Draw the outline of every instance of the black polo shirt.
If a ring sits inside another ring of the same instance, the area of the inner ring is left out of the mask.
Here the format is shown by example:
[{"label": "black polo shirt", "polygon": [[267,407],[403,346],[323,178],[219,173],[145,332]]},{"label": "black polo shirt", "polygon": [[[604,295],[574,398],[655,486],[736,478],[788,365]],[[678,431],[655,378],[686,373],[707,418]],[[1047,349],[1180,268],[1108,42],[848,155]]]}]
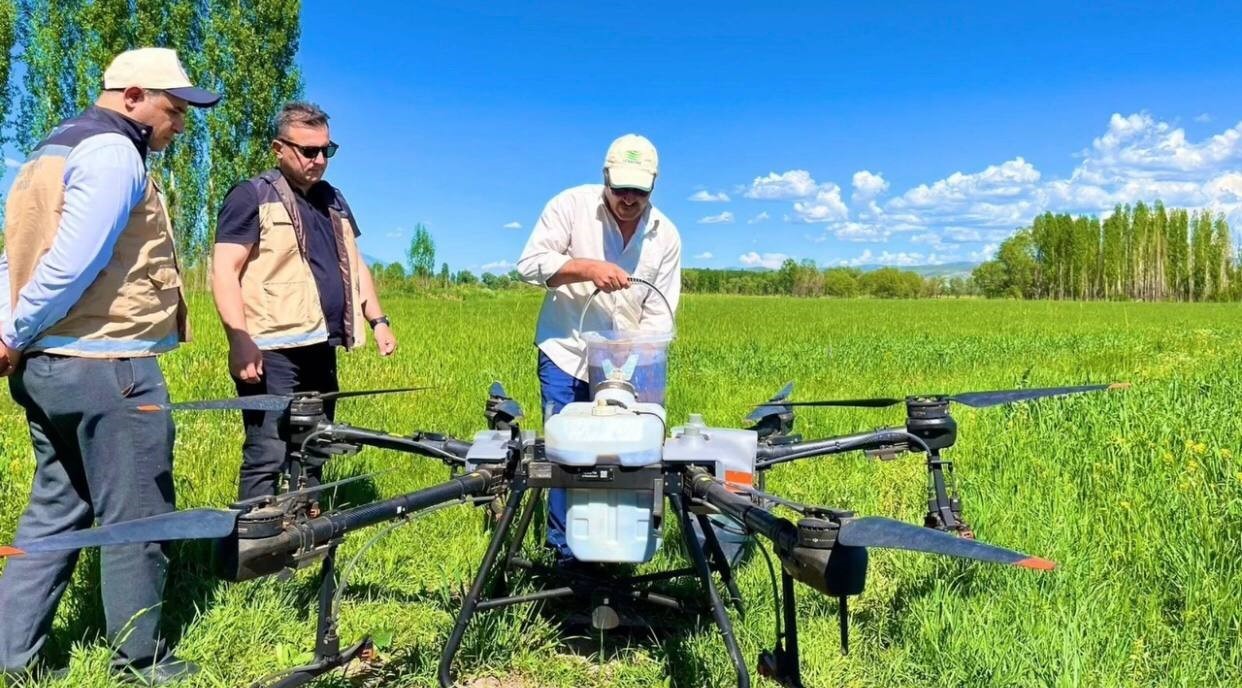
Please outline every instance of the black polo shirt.
[{"label": "black polo shirt", "polygon": [[[307,255],[316,284],[329,334],[329,343],[335,346],[343,344],[345,337],[345,285],[340,272],[338,251],[329,210],[338,197],[335,189],[325,181],[320,181],[311,187],[306,194],[294,189],[306,241]],[[216,242],[253,245],[259,242],[258,197],[253,183],[245,182],[234,187],[225,198],[218,215]],[[355,220],[346,207],[345,212],[354,228],[355,236],[360,234]]]}]

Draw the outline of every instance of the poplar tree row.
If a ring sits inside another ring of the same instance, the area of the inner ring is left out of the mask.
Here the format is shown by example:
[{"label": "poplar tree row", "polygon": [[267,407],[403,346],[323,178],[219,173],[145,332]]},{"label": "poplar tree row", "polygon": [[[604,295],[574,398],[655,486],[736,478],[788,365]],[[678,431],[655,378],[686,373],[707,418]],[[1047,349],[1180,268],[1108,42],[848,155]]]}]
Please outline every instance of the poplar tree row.
[{"label": "poplar tree row", "polygon": [[1103,222],[1096,217],[1046,213],[1000,245],[995,259],[979,266],[972,275],[976,286],[984,295],[1026,298],[1171,300],[1176,301],[1235,300],[1242,296],[1242,272],[1225,217],[1207,211],[1167,210],[1159,201],[1150,206],[1141,202],[1133,206],[1119,206]]},{"label": "poplar tree row", "polygon": [[103,71],[114,55],[129,48],[152,46],[175,48],[194,83],[224,96],[219,106],[204,111],[192,107],[185,131],[165,153],[151,157],[151,168],[167,194],[183,265],[194,265],[207,254],[214,225],[212,215],[231,185],[270,166],[271,121],[282,104],[301,93],[301,77],[294,60],[300,35],[300,0],[0,0],[0,138],[22,158],[61,120],[87,108],[101,88]]}]

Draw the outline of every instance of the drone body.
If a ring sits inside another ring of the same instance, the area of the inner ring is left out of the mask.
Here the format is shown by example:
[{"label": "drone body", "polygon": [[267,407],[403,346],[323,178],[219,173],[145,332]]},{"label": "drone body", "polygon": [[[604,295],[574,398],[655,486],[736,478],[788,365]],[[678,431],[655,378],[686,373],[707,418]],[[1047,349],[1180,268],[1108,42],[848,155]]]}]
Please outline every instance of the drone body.
[{"label": "drone body", "polygon": [[[440,684],[452,686],[454,657],[475,614],[518,604],[572,597],[592,610],[593,625],[602,630],[618,624],[617,605],[650,604],[680,612],[710,616],[718,627],[742,688],[751,683],[733,632],[727,606],[743,609],[728,558],[712,523],[732,522],[757,544],[766,542],[781,564],[781,608],[775,649],[761,654],[759,671],[787,687],[801,687],[794,581],[838,599],[843,650],[847,649],[847,598],[864,592],[869,546],[906,549],[1036,569],[1051,569],[1051,562],[973,540],[961,516],[961,504],[951,486],[951,466],[939,453],[955,442],[957,427],[949,413],[949,401],[979,406],[1112,388],[1104,385],[1011,392],[837,402],[791,402],[792,383],[749,416],[750,429],[712,428],[695,415],[666,437],[664,407],[639,401],[625,381],[609,380],[597,391],[596,398],[549,420],[544,438],[522,428],[523,412],[498,383],[490,388],[484,414],[489,426],[468,442],[422,431],[405,436],[328,422],[321,409],[327,394],[174,404],[174,408],[253,408],[285,412],[282,428],[295,451],[286,494],[236,503],[229,509],[195,509],[0,547],[0,556],[133,542],[204,538],[219,539],[219,575],[227,580],[248,580],[320,563],[323,571],[314,663],[292,670],[273,686],[297,687],[369,650],[368,638],[344,650],[336,633],[336,604],[344,581],[337,582],[334,552],[347,533],[384,522],[405,522],[429,510],[456,503],[487,505],[497,516],[489,545],[440,659]],[[857,517],[847,511],[794,503],[763,491],[765,472],[787,462],[859,450],[888,459],[907,451],[927,455],[930,499],[924,528],[881,517]],[[450,480],[415,492],[334,512],[320,513],[317,496],[338,484],[306,485],[304,467],[366,446],[379,447],[441,459],[454,471]],[[690,567],[636,576],[606,567],[588,572],[561,569],[526,555],[527,535],[546,489],[565,488],[570,496],[567,536],[579,561],[630,564],[647,562],[664,543],[666,518],[676,519]],[[905,426],[806,442],[793,433],[794,406],[889,405],[906,402]],[[662,584],[682,578],[697,579],[701,593],[688,598],[665,591]],[[536,591],[512,596],[508,591],[523,580]],[[779,507],[799,514],[793,522],[774,512]]]}]

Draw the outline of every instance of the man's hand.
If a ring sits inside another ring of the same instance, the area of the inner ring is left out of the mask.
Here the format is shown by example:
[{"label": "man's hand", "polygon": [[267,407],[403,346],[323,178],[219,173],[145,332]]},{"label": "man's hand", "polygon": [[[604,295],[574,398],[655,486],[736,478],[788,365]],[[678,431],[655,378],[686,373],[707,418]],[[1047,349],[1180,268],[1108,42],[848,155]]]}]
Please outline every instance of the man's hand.
[{"label": "man's hand", "polygon": [[263,375],[263,362],[262,353],[247,332],[235,332],[230,334],[229,341],[229,370],[233,376],[247,383],[258,383]]},{"label": "man's hand", "polygon": [[615,264],[605,261],[596,261],[589,273],[590,279],[598,289],[606,293],[611,293],[630,286],[630,277],[625,271]]},{"label": "man's hand", "polygon": [[10,375],[15,372],[19,364],[22,355],[21,351],[10,347],[5,343],[0,342],[0,377],[5,377]]},{"label": "man's hand", "polygon": [[375,337],[377,348],[380,355],[386,357],[391,355],[397,349],[397,341],[395,336],[390,327],[387,323],[380,323],[375,327],[373,332]]}]

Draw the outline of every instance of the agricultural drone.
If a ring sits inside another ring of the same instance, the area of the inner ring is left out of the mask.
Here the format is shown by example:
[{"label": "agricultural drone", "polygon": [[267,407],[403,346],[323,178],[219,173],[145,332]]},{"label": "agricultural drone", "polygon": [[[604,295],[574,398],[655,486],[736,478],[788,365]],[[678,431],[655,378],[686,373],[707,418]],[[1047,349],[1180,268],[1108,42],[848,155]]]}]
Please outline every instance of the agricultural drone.
[{"label": "agricultural drone", "polygon": [[[314,661],[270,678],[273,688],[300,686],[373,650],[370,637],[343,648],[337,629],[337,603],[345,582],[337,577],[337,548],[348,533],[387,521],[395,525],[438,508],[464,503],[493,508],[491,539],[441,655],[438,675],[441,686],[452,686],[454,661],[467,628],[477,613],[525,603],[571,598],[586,605],[595,629],[615,629],[623,611],[652,606],[689,614],[709,614],[720,632],[741,688],[751,683],[726,607],[744,608],[719,526],[724,521],[768,558],[765,542],[781,563],[775,647],[760,654],[757,671],[785,687],[801,687],[795,581],[838,600],[842,651],[848,651],[848,598],[864,591],[869,547],[896,548],[1036,569],[1053,569],[1053,562],[976,541],[963,518],[950,462],[941,456],[957,439],[950,403],[979,407],[1114,388],[1108,385],[840,401],[791,402],[792,382],[746,417],[748,429],[709,428],[697,414],[668,433],[662,404],[640,401],[624,367],[595,387],[593,401],[571,404],[546,422],[542,437],[523,428],[524,412],[498,382],[491,386],[484,409],[488,428],[467,441],[423,431],[401,436],[327,420],[323,403],[334,398],[410,390],[251,396],[237,399],[143,407],[149,411],[219,409],[257,410],[282,413],[281,429],[292,449],[286,493],[234,503],[229,509],[197,508],[2,546],[0,556],[153,541],[217,539],[219,577],[240,582],[320,563],[321,573]],[[784,463],[854,451],[888,459],[908,452],[926,455],[929,506],[923,526],[786,500],[764,491],[764,473]],[[443,460],[452,473],[444,483],[369,504],[321,512],[317,496],[345,481],[314,486],[305,469],[368,445]],[[905,402],[905,425],[840,437],[805,441],[793,431],[796,406],[888,406]],[[567,491],[567,540],[577,559],[590,565],[569,567],[540,563],[548,557],[528,556],[527,534],[546,492],[553,488]],[[647,562],[661,546],[668,519],[676,521],[691,566],[638,576],[619,565]],[[667,591],[666,584],[684,578],[697,579],[701,592],[686,598]],[[778,508],[796,513],[796,521],[776,514]],[[530,592],[510,594],[522,582]]]}]

